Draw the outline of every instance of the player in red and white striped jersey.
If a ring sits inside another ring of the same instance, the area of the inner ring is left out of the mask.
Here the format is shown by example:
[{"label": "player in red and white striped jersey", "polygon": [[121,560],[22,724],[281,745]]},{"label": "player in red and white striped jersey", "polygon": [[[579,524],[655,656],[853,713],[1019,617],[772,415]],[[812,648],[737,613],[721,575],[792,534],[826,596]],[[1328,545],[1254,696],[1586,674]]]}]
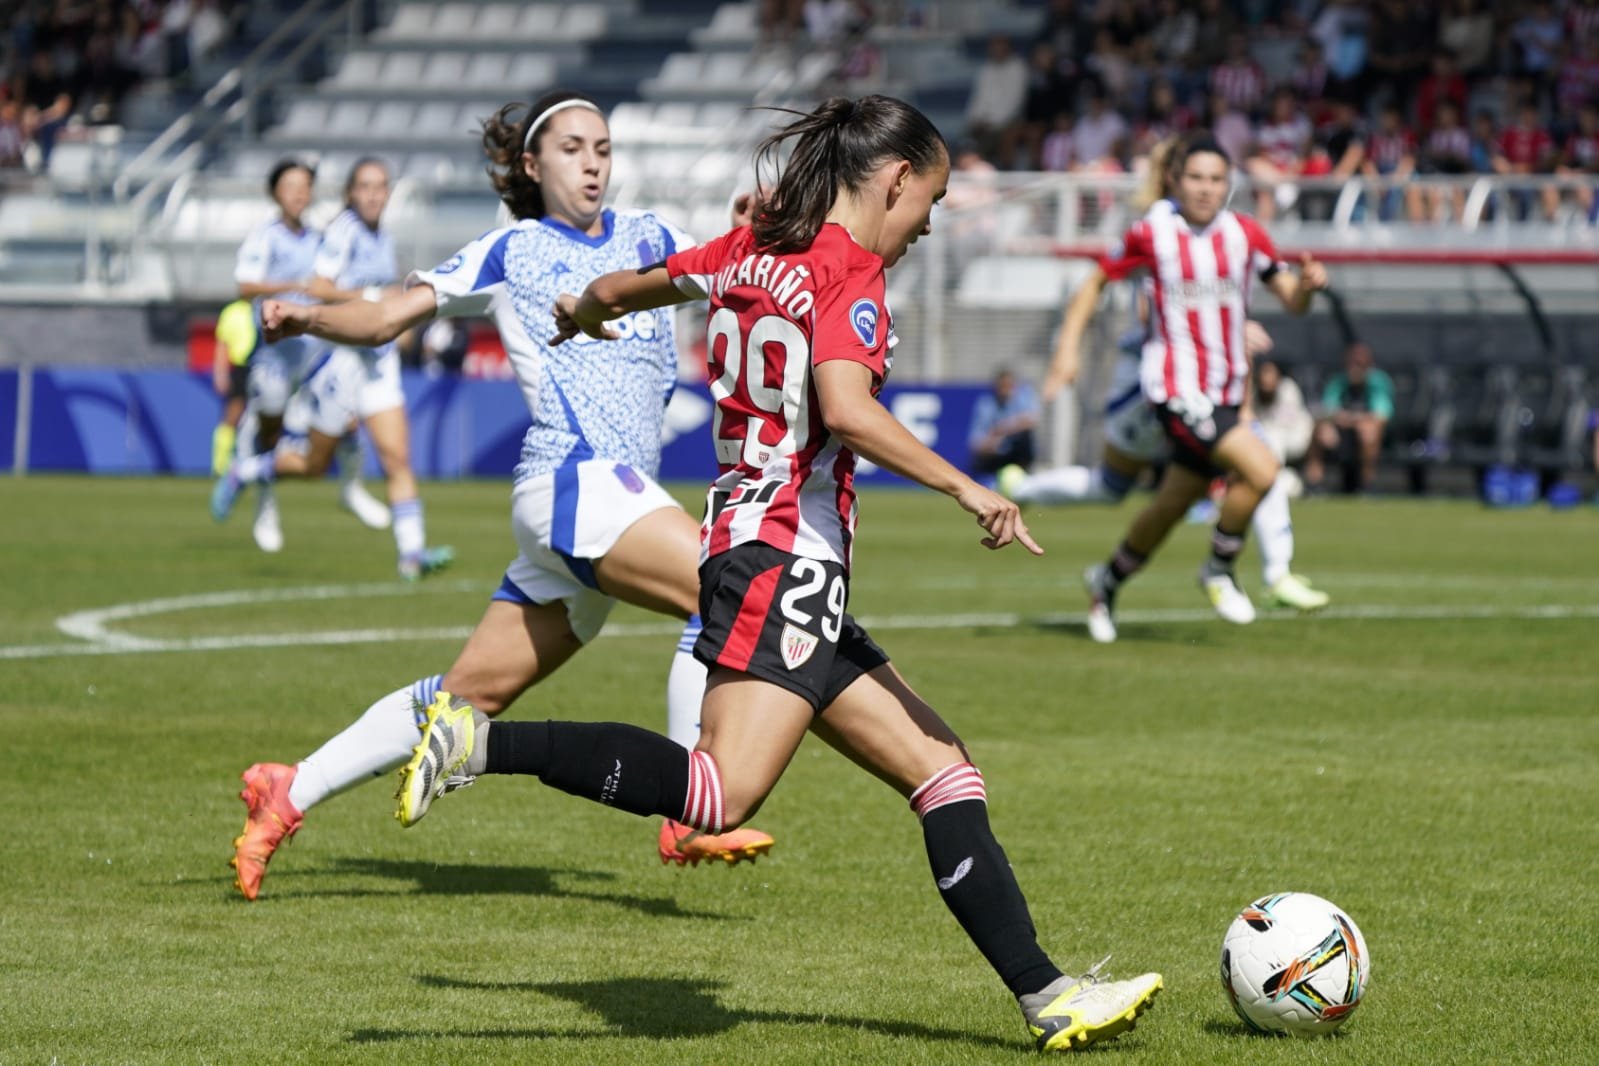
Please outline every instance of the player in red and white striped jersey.
[{"label": "player in red and white striped jersey", "polygon": [[714,400],[713,437],[721,475],[710,489],[701,561],[744,544],[759,542],[793,555],[847,565],[855,521],[854,460],[841,439],[827,432],[810,380],[812,368],[836,360],[850,360],[870,370],[873,395],[888,376],[893,327],[884,302],[884,261],[861,247],[844,227],[826,222],[808,247],[779,257],[764,253],[749,227],[672,257],[667,267],[679,289],[695,298],[713,298],[708,334],[708,371]]},{"label": "player in red and white striped jersey", "polygon": [[1056,361],[1077,361],[1081,338],[1107,283],[1145,270],[1153,283],[1151,329],[1143,350],[1140,375],[1145,397],[1156,409],[1171,446],[1172,459],[1154,501],[1138,515],[1111,560],[1084,573],[1090,596],[1089,633],[1102,643],[1115,640],[1114,603],[1119,586],[1137,571],[1220,473],[1231,474],[1209,555],[1200,572],[1200,585],[1221,617],[1240,624],[1254,620],[1254,606],[1238,585],[1232,569],[1254,511],[1275,480],[1279,465],[1268,446],[1238,419],[1249,368],[1243,334],[1255,281],[1268,285],[1292,314],[1304,314],[1314,291],[1327,285],[1326,270],[1307,254],[1297,275],[1280,261],[1272,241],[1257,222],[1224,208],[1229,191],[1230,161],[1218,143],[1203,137],[1187,141],[1174,157],[1174,210],[1152,210],[1129,229],[1119,246],[1101,258],[1098,271],[1076,292],[1064,323]]},{"label": "player in red and white striped jersey", "polygon": [[[694,652],[711,669],[694,753],[636,727],[612,723],[473,723],[469,707],[431,718],[421,751],[436,747],[432,781],[454,772],[535,774],[554,787],[638,814],[664,813],[710,833],[732,828],[759,808],[810,728],[902,794],[920,818],[934,877],[946,905],[1015,996],[1039,1048],[1064,1050],[1120,1035],[1163,986],[1158,973],[1120,982],[1063,976],[1040,947],[1014,874],[988,824],[985,785],[958,736],[906,683],[845,608],[855,505],[851,487],[856,455],[952,497],[982,525],[990,549],[1018,540],[1039,553],[1013,503],[978,484],[916,440],[875,398],[888,370],[889,322],[883,303],[883,275],[928,228],[932,207],[946,189],[950,165],[943,139],[925,116],[900,100],[872,95],[857,101],[834,97],[767,139],[760,158],[771,163],[793,141],[787,165],[751,225],[641,270],[605,274],[557,304],[558,341],[577,335],[616,339],[605,323],[626,313],[709,297],[708,354],[718,407],[714,439],[722,469],[702,531],[701,612],[704,626]],[[433,797],[425,790],[413,821]]]}]

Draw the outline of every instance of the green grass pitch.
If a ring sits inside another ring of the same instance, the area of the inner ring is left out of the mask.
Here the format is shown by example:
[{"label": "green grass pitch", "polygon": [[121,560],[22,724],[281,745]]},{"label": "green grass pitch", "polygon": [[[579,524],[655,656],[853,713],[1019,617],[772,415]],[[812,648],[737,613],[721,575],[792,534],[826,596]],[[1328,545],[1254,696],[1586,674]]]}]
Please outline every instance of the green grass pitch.
[{"label": "green grass pitch", "polygon": [[[296,761],[389,690],[447,667],[512,553],[505,484],[426,485],[431,539],[458,547],[457,568],[413,589],[393,582],[391,541],[336,511],[331,485],[284,487],[285,552],[264,557],[248,541],[248,500],[229,526],[213,526],[199,481],[36,478],[0,482],[0,719],[5,746],[0,871],[0,1063],[1017,1063],[1033,1053],[1013,1003],[936,898],[914,818],[899,798],[814,740],[806,743],[757,820],[778,844],[755,868],[663,868],[653,854],[654,825],[550,791],[532,780],[491,779],[446,800],[414,831],[397,827],[388,778],[328,801],[274,861],[257,904],[237,898],[226,861],[242,820],[238,774],[252,760]],[[988,779],[993,822],[1029,897],[1042,942],[1063,968],[1080,970],[1110,952],[1112,974],[1161,969],[1168,991],[1103,1060],[1134,1064],[1599,1062],[1599,1012],[1590,987],[1599,950],[1599,512],[1493,512],[1465,502],[1311,500],[1298,506],[1299,567],[1335,596],[1334,610],[1313,620],[1270,614],[1246,629],[1207,618],[1193,579],[1208,533],[1186,526],[1123,596],[1124,641],[1095,647],[1079,626],[1078,572],[1111,549],[1133,506],[1029,514],[1047,557],[982,551],[976,527],[949,502],[924,493],[874,492],[865,497],[852,603],[917,688],[959,728]],[[1369,998],[1339,1037],[1309,1043],[1248,1036],[1218,987],[1218,943],[1238,906],[1284,888],[1327,895],[1361,924],[1373,958]],[[619,608],[610,635],[512,708],[511,715],[619,719],[664,729],[663,682],[675,639],[651,615]],[[125,652],[70,655],[61,617],[130,603],[141,609],[76,617]],[[274,600],[147,601],[240,590],[290,590]],[[356,630],[395,630],[382,642],[325,643]],[[1253,547],[1240,565],[1247,589],[1260,588]]]}]

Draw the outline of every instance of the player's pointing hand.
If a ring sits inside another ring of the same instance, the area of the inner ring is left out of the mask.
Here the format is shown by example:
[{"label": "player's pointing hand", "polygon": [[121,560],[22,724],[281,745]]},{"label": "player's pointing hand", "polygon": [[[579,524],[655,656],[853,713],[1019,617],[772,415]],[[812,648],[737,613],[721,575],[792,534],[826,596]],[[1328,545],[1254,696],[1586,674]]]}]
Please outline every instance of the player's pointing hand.
[{"label": "player's pointing hand", "polygon": [[987,549],[996,550],[1017,540],[1033,554],[1042,556],[1043,550],[1031,536],[1022,518],[1017,504],[1001,495],[973,482],[957,498],[957,503],[976,517],[978,523],[989,535],[980,541]]}]

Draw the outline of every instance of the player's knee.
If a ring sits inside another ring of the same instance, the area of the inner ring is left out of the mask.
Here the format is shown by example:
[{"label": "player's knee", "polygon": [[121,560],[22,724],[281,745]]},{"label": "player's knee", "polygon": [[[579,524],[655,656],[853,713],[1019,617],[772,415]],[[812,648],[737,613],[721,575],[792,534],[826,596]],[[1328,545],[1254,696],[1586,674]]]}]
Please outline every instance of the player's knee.
[{"label": "player's knee", "polygon": [[471,704],[474,708],[491,717],[496,716],[507,708],[519,697],[526,686],[510,678],[478,673],[452,673],[446,675],[441,687],[445,690]]}]

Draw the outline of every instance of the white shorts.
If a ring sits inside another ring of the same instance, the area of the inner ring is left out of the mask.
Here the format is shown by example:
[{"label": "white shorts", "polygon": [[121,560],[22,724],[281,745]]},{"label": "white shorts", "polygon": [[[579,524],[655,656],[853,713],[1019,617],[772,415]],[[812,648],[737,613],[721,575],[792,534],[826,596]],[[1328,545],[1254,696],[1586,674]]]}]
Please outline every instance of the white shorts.
[{"label": "white shorts", "polygon": [[250,405],[260,414],[272,417],[283,417],[291,396],[314,365],[316,358],[325,350],[323,341],[307,337],[286,338],[275,344],[261,346],[251,355],[247,391]]},{"label": "white shorts", "polygon": [[585,644],[598,633],[615,601],[598,589],[593,563],[607,555],[626,530],[650,512],[680,505],[656,482],[621,462],[593,458],[524,481],[514,487],[512,499],[512,529],[520,551],[492,598],[520,604],[547,604],[563,600],[573,633]]},{"label": "white shorts", "polygon": [[1165,435],[1153,408],[1143,397],[1138,361],[1122,358],[1116,364],[1104,412],[1104,435],[1106,442],[1131,457],[1149,464],[1159,458],[1165,445]]},{"label": "white shorts", "polygon": [[310,403],[310,428],[329,436],[342,436],[353,421],[366,419],[381,412],[404,407],[398,350],[391,345],[375,350],[336,346],[306,380],[305,387]]}]

